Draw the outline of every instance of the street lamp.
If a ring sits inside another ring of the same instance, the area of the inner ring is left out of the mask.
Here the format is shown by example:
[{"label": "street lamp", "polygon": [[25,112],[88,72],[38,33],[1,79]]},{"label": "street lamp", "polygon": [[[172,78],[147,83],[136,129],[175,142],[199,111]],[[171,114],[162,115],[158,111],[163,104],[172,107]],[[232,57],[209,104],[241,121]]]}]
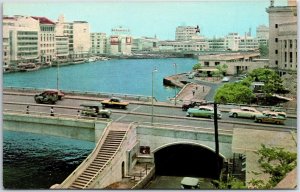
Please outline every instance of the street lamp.
[{"label": "street lamp", "polygon": [[[177,73],[177,67],[176,63],[173,64],[175,71],[175,82],[177,82],[177,75],[176,77]],[[174,88],[175,92],[175,98],[174,96],[175,100],[175,107],[176,105],[176,94],[177,96],[176,83]]]},{"label": "street lamp", "polygon": [[57,90],[59,90],[59,63],[57,61]]},{"label": "street lamp", "polygon": [[153,115],[154,110],[153,112],[154,108],[153,100],[154,98],[154,73],[158,71],[155,66],[154,69],[152,71],[152,100],[151,98],[152,102],[152,111],[151,115],[152,113],[151,120],[151,124],[153,124],[153,117],[154,113]]}]

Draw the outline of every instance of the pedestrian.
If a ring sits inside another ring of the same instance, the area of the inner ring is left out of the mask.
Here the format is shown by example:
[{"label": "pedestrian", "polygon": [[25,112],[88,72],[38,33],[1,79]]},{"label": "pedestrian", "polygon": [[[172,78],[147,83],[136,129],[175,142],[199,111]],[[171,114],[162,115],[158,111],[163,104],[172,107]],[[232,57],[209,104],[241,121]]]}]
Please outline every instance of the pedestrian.
[{"label": "pedestrian", "polygon": [[29,105],[27,105],[26,110],[26,114],[29,114]]},{"label": "pedestrian", "polygon": [[52,106],[50,109],[50,116],[54,116],[54,110]]},{"label": "pedestrian", "polygon": [[81,117],[80,116],[80,110],[78,110],[77,113],[77,118]]},{"label": "pedestrian", "polygon": [[203,85],[203,93],[205,91],[205,87]]},{"label": "pedestrian", "polygon": [[196,86],[196,90],[198,90],[198,86]]},{"label": "pedestrian", "polygon": [[195,93],[195,92],[194,88],[192,91],[193,97]]}]

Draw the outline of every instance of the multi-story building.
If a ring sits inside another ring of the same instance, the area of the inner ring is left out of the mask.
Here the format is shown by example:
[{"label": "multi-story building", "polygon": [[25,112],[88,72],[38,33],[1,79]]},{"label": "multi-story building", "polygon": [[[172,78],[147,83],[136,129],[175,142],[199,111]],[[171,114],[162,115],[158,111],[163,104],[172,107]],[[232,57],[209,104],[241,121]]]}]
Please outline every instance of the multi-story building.
[{"label": "multi-story building", "polygon": [[195,40],[199,39],[199,37],[197,33],[200,33],[200,30],[198,26],[194,27],[195,26],[179,26],[176,28],[175,39],[177,41],[186,41]]},{"label": "multi-story building", "polygon": [[66,36],[55,36],[56,48],[56,59],[59,61],[66,61],[68,59],[69,55],[69,48],[68,44],[69,42],[69,38]]},{"label": "multi-story building", "polygon": [[211,39],[207,39],[206,41],[208,42],[209,46],[209,50],[222,51],[226,50],[225,42],[225,38],[215,38]]},{"label": "multi-story building", "polygon": [[158,42],[159,40],[155,37],[142,37],[138,38],[133,38],[132,47],[132,52],[143,52],[156,51],[158,48]]},{"label": "multi-story building", "polygon": [[297,72],[297,11],[296,0],[289,0],[287,6],[274,6],[274,1],[271,1],[270,8],[269,6],[266,10],[269,15],[269,62],[271,68],[277,69],[280,75],[284,75],[288,72]]},{"label": "multi-story building", "polygon": [[98,54],[102,54],[106,53],[106,41],[107,43],[106,33],[92,33],[90,34],[91,44],[91,54],[98,55]]},{"label": "multi-story building", "polygon": [[130,30],[126,28],[121,27],[117,27],[110,30],[112,31],[112,35],[110,36],[109,41],[107,44],[107,49],[109,54],[114,55],[131,55],[132,42],[132,38],[130,34]]},{"label": "multi-story building", "polygon": [[38,21],[39,23],[39,52],[40,50],[39,61],[42,63],[48,63],[52,61],[52,60],[56,58],[56,50],[55,45],[56,47],[55,40],[55,23],[45,17],[31,17],[34,19]]},{"label": "multi-story building", "polygon": [[251,51],[258,50],[259,46],[258,40],[256,38],[245,35],[245,36],[240,38],[240,41],[238,45],[238,50],[241,51]]},{"label": "multi-story building", "polygon": [[230,50],[233,51],[238,51],[239,49],[240,35],[239,37],[238,33],[229,33],[225,38],[225,47]]},{"label": "multi-story building", "polygon": [[259,44],[266,45],[268,45],[269,35],[269,28],[267,26],[263,25],[259,25],[256,29],[256,38]]},{"label": "multi-story building", "polygon": [[190,51],[194,52],[208,50],[209,45],[207,41],[203,40],[199,41],[201,40],[194,41],[193,40],[189,41],[160,41],[159,44],[160,50],[166,50],[178,52],[183,51]]},{"label": "multi-story building", "polygon": [[8,17],[4,16],[3,19],[3,35],[4,61],[5,65],[10,66],[15,66],[21,63],[35,62],[38,61],[39,55],[39,22],[31,17],[25,16],[20,16]]}]

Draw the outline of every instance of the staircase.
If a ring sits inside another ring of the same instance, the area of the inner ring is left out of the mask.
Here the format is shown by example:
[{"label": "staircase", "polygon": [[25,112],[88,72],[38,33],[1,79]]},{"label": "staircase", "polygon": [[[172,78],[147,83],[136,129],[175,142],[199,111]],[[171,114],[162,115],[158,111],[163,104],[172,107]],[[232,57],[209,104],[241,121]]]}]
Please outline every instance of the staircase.
[{"label": "staircase", "polygon": [[88,187],[95,179],[98,174],[103,171],[103,170],[107,165],[108,163],[114,156],[122,142],[126,134],[127,128],[128,128],[128,124],[125,126],[118,123],[115,123],[109,130],[109,131],[98,153],[95,158],[81,174],[76,179],[71,185],[68,189],[84,189]]}]

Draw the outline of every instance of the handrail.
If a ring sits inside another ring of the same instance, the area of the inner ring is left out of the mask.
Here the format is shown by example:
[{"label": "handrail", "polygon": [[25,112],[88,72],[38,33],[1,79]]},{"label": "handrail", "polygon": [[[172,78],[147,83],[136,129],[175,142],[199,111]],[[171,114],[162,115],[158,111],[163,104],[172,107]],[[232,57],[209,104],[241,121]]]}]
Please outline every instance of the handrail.
[{"label": "handrail", "polygon": [[84,189],[88,186],[89,186],[91,182],[93,182],[94,179],[101,173],[104,168],[106,168],[106,165],[112,161],[119,151],[127,135],[128,131],[132,126],[135,122],[133,122],[129,124],[128,129],[127,129],[125,134],[120,143],[116,151],[115,152],[109,159],[101,168],[86,184],[83,188]]}]

